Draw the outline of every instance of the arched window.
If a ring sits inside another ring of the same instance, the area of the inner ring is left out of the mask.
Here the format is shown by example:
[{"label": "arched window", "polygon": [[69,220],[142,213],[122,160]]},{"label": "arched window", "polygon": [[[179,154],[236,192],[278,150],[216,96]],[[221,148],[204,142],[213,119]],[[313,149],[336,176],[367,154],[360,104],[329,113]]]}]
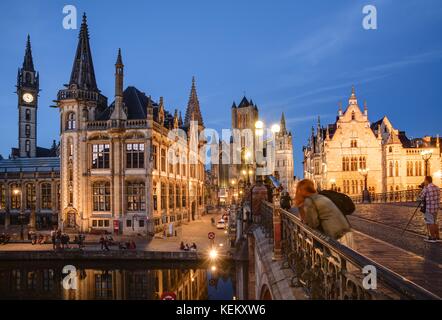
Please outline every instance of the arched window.
[{"label": "arched window", "polygon": [[186,206],[186,188],[183,184],[182,189],[182,193],[180,194],[182,194],[181,198],[182,202],[182,207],[185,208]]},{"label": "arched window", "polygon": [[355,120],[355,113],[353,110],[351,114],[351,119],[354,120]]},{"label": "arched window", "polygon": [[6,205],[6,192],[5,185],[1,184],[0,185],[0,210],[1,210],[5,209]]},{"label": "arched window", "polygon": [[26,209],[31,210],[31,209],[35,209],[36,199],[35,185],[30,183],[26,185]]},{"label": "arched window", "polygon": [[93,185],[93,211],[99,212],[103,212],[110,211],[111,207],[110,203],[111,203],[110,183],[101,181],[102,182],[95,182]]},{"label": "arched window", "polygon": [[146,207],[145,190],[145,184],[143,183],[138,183],[128,182],[127,185],[127,210],[132,212],[136,212],[145,211]]},{"label": "arched window", "polygon": [[165,183],[161,183],[161,202],[160,206],[161,210],[166,210],[167,206],[167,190],[166,185]]},{"label": "arched window", "polygon": [[392,161],[390,161],[389,164],[389,176],[392,177],[393,177],[393,175],[394,165]]},{"label": "arched window", "polygon": [[41,185],[41,209],[48,209],[46,210],[52,209],[52,191],[51,184],[49,183],[44,183],[42,184]]},{"label": "arched window", "polygon": [[398,178],[399,174],[399,165],[398,161],[396,161],[395,166],[395,174]]},{"label": "arched window", "polygon": [[25,113],[25,117],[26,121],[31,121],[31,111],[30,109],[26,109]]},{"label": "arched window", "polygon": [[25,145],[25,150],[28,154],[30,151],[30,140],[26,140]]},{"label": "arched window", "polygon": [[176,201],[176,207],[179,208],[181,207],[180,196],[180,188],[177,184],[175,189]]},{"label": "arched window", "polygon": [[73,112],[69,112],[67,116],[66,129],[67,130],[75,130],[76,128],[76,122],[75,113]]},{"label": "arched window", "polygon": [[417,161],[415,163],[415,176],[421,176],[421,163]]},{"label": "arched window", "polygon": [[170,184],[168,189],[169,199],[169,208],[172,209],[174,208],[174,186],[171,184]]},{"label": "arched window", "polygon": [[21,187],[17,184],[11,184],[10,187],[10,193],[9,191],[10,197],[11,209],[15,210],[20,209],[21,201],[21,195],[20,193],[22,192]]}]

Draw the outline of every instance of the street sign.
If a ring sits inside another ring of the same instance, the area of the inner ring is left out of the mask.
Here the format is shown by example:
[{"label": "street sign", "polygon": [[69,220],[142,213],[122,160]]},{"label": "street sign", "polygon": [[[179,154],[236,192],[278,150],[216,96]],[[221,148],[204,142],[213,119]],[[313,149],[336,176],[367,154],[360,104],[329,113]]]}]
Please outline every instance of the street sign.
[{"label": "street sign", "polygon": [[208,239],[213,240],[215,237],[215,233],[213,232],[209,232],[208,235]]},{"label": "street sign", "polygon": [[173,292],[163,292],[161,296],[161,300],[176,300],[176,294]]}]

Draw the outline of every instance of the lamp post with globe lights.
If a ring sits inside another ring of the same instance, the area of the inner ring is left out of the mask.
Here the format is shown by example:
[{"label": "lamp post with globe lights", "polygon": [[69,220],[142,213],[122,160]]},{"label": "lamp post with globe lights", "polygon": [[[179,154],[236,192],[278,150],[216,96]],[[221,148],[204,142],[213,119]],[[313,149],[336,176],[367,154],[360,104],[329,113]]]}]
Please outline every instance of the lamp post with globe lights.
[{"label": "lamp post with globe lights", "polygon": [[433,154],[433,150],[423,150],[421,153],[422,159],[424,160],[425,170],[425,176],[429,176],[430,175],[429,168],[429,161],[431,158]]},{"label": "lamp post with globe lights", "polygon": [[20,195],[20,212],[18,217],[20,224],[20,239],[23,240],[24,240],[24,222],[25,218],[23,204],[23,193],[21,189],[17,187],[13,189],[13,194],[16,196]]},{"label": "lamp post with globe lights", "polygon": [[368,188],[368,177],[369,169],[367,168],[363,168],[358,170],[360,174],[364,177],[364,182],[363,199],[363,203],[371,203],[371,199],[370,194]]}]

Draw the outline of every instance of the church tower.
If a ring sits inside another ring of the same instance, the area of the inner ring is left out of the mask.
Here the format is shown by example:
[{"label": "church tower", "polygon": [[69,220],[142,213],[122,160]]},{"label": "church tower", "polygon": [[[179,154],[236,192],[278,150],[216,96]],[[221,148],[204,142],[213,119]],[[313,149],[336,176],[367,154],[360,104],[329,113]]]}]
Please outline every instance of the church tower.
[{"label": "church tower", "polygon": [[35,71],[33,61],[31,47],[30,37],[28,34],[24,59],[22,67],[18,71],[17,82],[17,86],[19,122],[19,133],[18,156],[22,158],[27,157],[36,157],[37,153],[37,129],[37,111],[38,103],[39,81],[39,74]]},{"label": "church tower", "polygon": [[201,113],[199,101],[196,89],[195,78],[194,76],[192,79],[192,84],[186,111],[184,123],[185,128],[189,129],[192,121],[196,121],[198,124],[198,130],[199,132],[203,130],[204,129],[204,125],[202,115]]},{"label": "church tower", "polygon": [[293,153],[292,134],[287,130],[286,126],[286,122],[284,113],[282,113],[280,124],[280,132],[276,136],[276,140],[275,171],[278,172],[280,181],[285,191],[288,191],[293,198],[294,196],[295,189],[294,180],[294,168]]}]

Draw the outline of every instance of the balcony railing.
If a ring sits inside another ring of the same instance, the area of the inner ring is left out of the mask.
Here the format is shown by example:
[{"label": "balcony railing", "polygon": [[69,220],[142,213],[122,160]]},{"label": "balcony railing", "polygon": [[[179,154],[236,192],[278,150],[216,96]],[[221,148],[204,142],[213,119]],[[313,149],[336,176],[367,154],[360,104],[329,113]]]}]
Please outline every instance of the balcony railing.
[{"label": "balcony railing", "polygon": [[[438,297],[415,284],[407,281],[395,273],[342,244],[308,227],[296,215],[281,209],[282,246],[285,266],[291,269],[295,275],[291,281],[291,285],[305,288],[312,299],[424,299],[438,299]],[[272,204],[265,202],[261,208],[261,223],[266,235],[271,238],[273,237],[272,224],[273,209]],[[377,290],[365,289],[362,283],[365,276],[362,272],[363,267],[373,265],[377,272]]]},{"label": "balcony railing", "polygon": [[96,121],[92,121],[87,123],[87,129],[90,130],[103,130],[117,128],[134,129],[138,129],[147,128],[147,120],[143,119],[139,119],[135,120],[131,120],[123,121],[118,120]]},{"label": "balcony railing", "polygon": [[57,95],[57,100],[65,100],[74,99],[83,100],[96,101],[100,104],[107,104],[107,98],[105,97],[101,94],[97,92],[87,90],[73,89],[67,89],[63,90],[60,90]]}]

